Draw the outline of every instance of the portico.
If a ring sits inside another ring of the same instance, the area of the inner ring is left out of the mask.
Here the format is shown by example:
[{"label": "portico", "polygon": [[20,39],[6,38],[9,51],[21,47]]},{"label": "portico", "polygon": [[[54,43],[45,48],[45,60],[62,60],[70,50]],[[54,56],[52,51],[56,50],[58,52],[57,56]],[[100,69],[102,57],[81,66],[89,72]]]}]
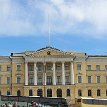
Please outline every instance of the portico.
[{"label": "portico", "polygon": [[[38,85],[39,81],[38,83],[39,79],[38,81],[38,76],[41,76],[42,78],[42,83],[43,85],[47,85],[47,76],[53,77],[52,78],[52,85],[58,85],[56,84],[65,85],[68,83],[65,81],[69,81],[69,85],[72,84],[74,84],[74,74],[73,63],[73,59],[71,58],[55,58],[51,56],[51,57],[46,56],[46,57],[37,58],[33,57],[34,58],[30,57],[26,57],[25,62],[26,60],[25,65],[25,85],[29,85],[29,73],[30,75],[29,67],[29,63],[32,63],[33,65],[33,69],[32,73],[34,82],[33,81],[33,85]],[[67,71],[66,69],[66,66],[64,65],[69,64],[67,65],[68,67]],[[67,75],[69,76],[68,80],[66,79]],[[57,66],[59,63],[59,69]],[[39,71],[40,68],[41,67],[41,71]],[[40,63],[42,65],[40,66],[39,65]],[[58,75],[59,77],[59,81],[58,80]],[[49,81],[51,81],[50,79]],[[59,83],[57,82],[61,82]],[[49,65],[50,64],[52,65]]]}]

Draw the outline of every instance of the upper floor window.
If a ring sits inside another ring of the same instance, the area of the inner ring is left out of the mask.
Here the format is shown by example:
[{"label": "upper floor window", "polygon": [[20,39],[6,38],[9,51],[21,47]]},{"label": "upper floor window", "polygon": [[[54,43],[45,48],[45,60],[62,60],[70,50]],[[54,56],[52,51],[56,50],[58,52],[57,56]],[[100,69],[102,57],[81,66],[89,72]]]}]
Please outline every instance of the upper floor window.
[{"label": "upper floor window", "polygon": [[7,84],[10,84],[10,77],[7,77]]},{"label": "upper floor window", "polygon": [[21,77],[19,76],[17,76],[17,83],[21,83]]},{"label": "upper floor window", "polygon": [[107,85],[107,75],[105,78],[105,82]]},{"label": "upper floor window", "polygon": [[1,83],[1,76],[0,78],[0,85]]},{"label": "upper floor window", "polygon": [[38,78],[38,84],[42,84],[42,77],[40,75]]},{"label": "upper floor window", "polygon": [[87,70],[91,70],[91,65],[87,65]]},{"label": "upper floor window", "polygon": [[96,71],[100,71],[100,65],[96,65]]},{"label": "upper floor window", "polygon": [[48,72],[49,71],[52,70],[52,64],[48,64],[47,67]]},{"label": "upper floor window", "polygon": [[78,83],[82,83],[82,77],[80,76],[78,76]]},{"label": "upper floor window", "polygon": [[105,65],[105,69],[107,72],[107,65]]},{"label": "upper floor window", "polygon": [[77,70],[81,70],[81,64],[77,64]]},{"label": "upper floor window", "polygon": [[68,63],[65,63],[65,70],[69,70],[69,68],[70,68]]},{"label": "upper floor window", "polygon": [[52,76],[47,76],[47,85],[51,85],[52,83]]},{"label": "upper floor window", "polygon": [[100,76],[97,76],[97,83],[100,83]]},{"label": "upper floor window", "polygon": [[56,70],[61,70],[61,65],[60,64],[56,64]]},{"label": "upper floor window", "polygon": [[7,65],[7,71],[11,71],[11,69],[10,65]]},{"label": "upper floor window", "polygon": [[33,77],[30,77],[29,79],[29,83],[32,84],[34,83],[34,81]]},{"label": "upper floor window", "polygon": [[60,83],[60,76],[57,76],[57,83]]},{"label": "upper floor window", "polygon": [[40,64],[38,64],[38,71],[42,71],[42,65]]},{"label": "upper floor window", "polygon": [[2,66],[0,64],[0,71],[2,71]]},{"label": "upper floor window", "polygon": [[29,64],[28,67],[29,72],[30,71],[34,71],[34,65],[33,64]]},{"label": "upper floor window", "polygon": [[69,83],[69,76],[65,76],[65,82],[68,83]]},{"label": "upper floor window", "polygon": [[91,76],[88,76],[88,83],[91,83]]},{"label": "upper floor window", "polygon": [[21,71],[21,64],[17,64],[17,71]]}]

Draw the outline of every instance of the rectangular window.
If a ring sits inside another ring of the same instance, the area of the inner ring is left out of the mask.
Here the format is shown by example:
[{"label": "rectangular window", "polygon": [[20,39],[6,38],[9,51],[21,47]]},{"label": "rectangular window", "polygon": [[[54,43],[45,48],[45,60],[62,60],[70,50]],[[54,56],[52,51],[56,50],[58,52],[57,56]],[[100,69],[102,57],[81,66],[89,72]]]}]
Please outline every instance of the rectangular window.
[{"label": "rectangular window", "polygon": [[66,84],[69,83],[69,76],[65,76],[65,80]]},{"label": "rectangular window", "polygon": [[1,83],[1,76],[0,78],[0,85]]},{"label": "rectangular window", "polygon": [[40,63],[38,66],[38,71],[42,71],[42,65]]},{"label": "rectangular window", "polygon": [[33,84],[34,82],[34,81],[33,77],[30,77],[29,80],[29,84]]},{"label": "rectangular window", "polygon": [[105,65],[105,71],[107,71],[107,65]]},{"label": "rectangular window", "polygon": [[42,77],[40,75],[38,78],[38,84],[40,84],[41,86],[42,82]]},{"label": "rectangular window", "polygon": [[69,68],[69,64],[66,63],[65,66],[65,70],[69,70],[70,66]]},{"label": "rectangular window", "polygon": [[91,70],[91,65],[87,65],[87,70]]},{"label": "rectangular window", "polygon": [[100,83],[100,76],[97,76],[97,83]]},{"label": "rectangular window", "polygon": [[48,64],[47,66],[47,70],[50,71],[52,70],[52,64]]},{"label": "rectangular window", "polygon": [[78,76],[78,83],[82,83],[82,77],[80,76]]},{"label": "rectangular window", "polygon": [[100,96],[101,94],[100,89],[98,89],[97,92],[97,96]]},{"label": "rectangular window", "polygon": [[107,85],[107,75],[105,78],[105,82]]},{"label": "rectangular window", "polygon": [[10,77],[7,77],[7,84],[10,84]]},{"label": "rectangular window", "polygon": [[17,82],[18,84],[21,83],[21,77],[19,76],[17,76]]},{"label": "rectangular window", "polygon": [[17,64],[17,71],[21,71],[21,64]]},{"label": "rectangular window", "polygon": [[47,85],[51,85],[52,83],[52,77],[51,76],[47,76]]},{"label": "rectangular window", "polygon": [[56,70],[61,70],[61,65],[60,64],[56,64]]},{"label": "rectangular window", "polygon": [[7,71],[11,71],[11,68],[8,64],[7,67]]},{"label": "rectangular window", "polygon": [[2,71],[2,66],[0,64],[0,71]]},{"label": "rectangular window", "polygon": [[100,71],[100,65],[96,65],[96,71]]},{"label": "rectangular window", "polygon": [[81,70],[81,64],[77,64],[77,70]]},{"label": "rectangular window", "polygon": [[57,83],[60,83],[60,76],[57,76]]},{"label": "rectangular window", "polygon": [[28,67],[29,72],[30,71],[34,71],[34,65],[33,64],[29,64]]},{"label": "rectangular window", "polygon": [[91,76],[88,76],[88,83],[91,83]]}]

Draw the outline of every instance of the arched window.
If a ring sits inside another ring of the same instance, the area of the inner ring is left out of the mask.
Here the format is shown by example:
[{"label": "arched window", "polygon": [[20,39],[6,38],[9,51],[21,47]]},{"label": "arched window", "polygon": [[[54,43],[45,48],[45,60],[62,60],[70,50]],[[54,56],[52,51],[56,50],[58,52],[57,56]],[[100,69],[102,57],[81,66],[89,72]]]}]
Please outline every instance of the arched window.
[{"label": "arched window", "polygon": [[67,89],[66,91],[66,95],[69,96],[70,96],[70,89]]},{"label": "arched window", "polygon": [[82,96],[82,92],[80,88],[78,91],[78,96]]},{"label": "arched window", "polygon": [[21,91],[19,89],[17,92],[17,96],[21,96]]},{"label": "arched window", "polygon": [[90,90],[88,90],[88,96],[92,96],[92,91]]},{"label": "arched window", "polygon": [[52,97],[52,89],[47,89],[47,97]]},{"label": "arched window", "polygon": [[10,95],[10,91],[7,91],[7,95]]},{"label": "arched window", "polygon": [[42,89],[38,89],[37,92],[37,96],[43,97],[43,94]]},{"label": "arched window", "polygon": [[97,92],[97,96],[100,96],[100,89],[98,89]]},{"label": "arched window", "polygon": [[57,97],[62,97],[62,90],[61,89],[57,89]]},{"label": "arched window", "polygon": [[31,88],[29,91],[29,96],[33,96],[33,93]]}]

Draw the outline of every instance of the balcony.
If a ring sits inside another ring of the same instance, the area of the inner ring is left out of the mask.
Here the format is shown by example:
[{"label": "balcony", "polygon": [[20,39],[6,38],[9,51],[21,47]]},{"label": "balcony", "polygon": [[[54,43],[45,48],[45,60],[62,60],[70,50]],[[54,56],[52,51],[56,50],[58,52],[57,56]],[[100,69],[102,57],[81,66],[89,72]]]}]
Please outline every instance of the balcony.
[{"label": "balcony", "polygon": [[46,85],[52,85],[52,82],[47,82]]},{"label": "balcony", "polygon": [[71,85],[71,83],[69,82],[65,82],[65,85]]},{"label": "balcony", "polygon": [[62,85],[62,82],[57,82],[56,85]]},{"label": "balcony", "polygon": [[43,85],[43,83],[37,83],[37,85]]}]

